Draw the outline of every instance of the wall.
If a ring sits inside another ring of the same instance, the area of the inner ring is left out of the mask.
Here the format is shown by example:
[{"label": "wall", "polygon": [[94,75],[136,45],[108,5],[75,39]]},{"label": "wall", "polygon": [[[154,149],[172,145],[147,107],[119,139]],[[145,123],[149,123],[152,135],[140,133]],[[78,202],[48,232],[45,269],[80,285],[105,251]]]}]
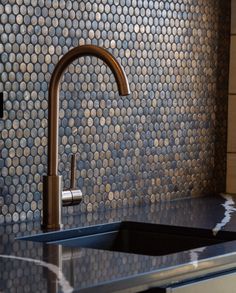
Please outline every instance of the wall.
[{"label": "wall", "polygon": [[235,130],[236,118],[235,114],[236,108],[236,60],[235,56],[236,52],[236,22],[235,18],[236,12],[236,0],[231,0],[231,27],[230,50],[230,61],[229,84],[229,93],[228,116],[228,130],[227,163],[227,192],[235,194],[236,192],[236,135]]},{"label": "wall", "polygon": [[130,206],[188,196],[197,196],[214,191],[225,191],[227,102],[228,68],[229,1],[201,0],[150,1],[129,0],[115,1],[56,1],[2,0],[0,6],[1,61],[0,66],[1,79],[0,91],[4,91],[5,106],[4,119],[0,121],[1,142],[0,223],[39,219],[42,206],[42,175],[46,173],[47,157],[47,93],[50,77],[56,63],[69,49],[82,44],[94,44],[107,48],[122,64],[128,77],[132,94],[127,97],[119,97],[114,79],[109,69],[101,62],[94,58],[82,58],[68,68],[61,86],[59,169],[64,178],[65,187],[69,186],[70,153],[79,153],[77,182],[84,195],[83,201],[79,207],[66,209],[65,213]]}]

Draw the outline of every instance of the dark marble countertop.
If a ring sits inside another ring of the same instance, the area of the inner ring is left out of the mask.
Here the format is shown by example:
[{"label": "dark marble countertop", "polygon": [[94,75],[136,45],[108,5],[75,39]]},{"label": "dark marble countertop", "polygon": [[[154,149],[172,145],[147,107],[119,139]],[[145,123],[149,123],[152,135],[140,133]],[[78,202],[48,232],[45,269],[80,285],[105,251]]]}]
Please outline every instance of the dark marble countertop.
[{"label": "dark marble countertop", "polygon": [[[83,248],[71,248],[14,239],[24,235],[32,235],[40,232],[40,222],[28,222],[0,226],[0,292],[51,292],[67,292],[109,292],[124,291],[135,292],[148,289],[148,284],[163,285],[179,282],[204,275],[236,268],[236,241],[220,244],[162,256],[150,256]],[[229,195],[212,195],[212,196],[184,199],[137,207],[103,211],[73,215],[63,217],[64,229],[88,226],[127,220],[148,223],[155,223],[167,225],[210,229],[214,234],[221,230],[228,231],[236,231],[236,199]]]}]

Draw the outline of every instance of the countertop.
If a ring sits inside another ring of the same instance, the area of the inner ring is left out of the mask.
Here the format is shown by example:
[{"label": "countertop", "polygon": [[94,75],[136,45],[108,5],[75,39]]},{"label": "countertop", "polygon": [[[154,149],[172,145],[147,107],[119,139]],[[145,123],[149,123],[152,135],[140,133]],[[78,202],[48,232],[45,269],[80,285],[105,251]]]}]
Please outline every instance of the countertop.
[{"label": "countertop", "polygon": [[[56,245],[51,245],[14,239],[24,235],[33,235],[41,232],[39,221],[0,226],[0,292],[51,292],[110,292],[135,292],[148,289],[149,284],[159,285],[176,283],[212,273],[236,269],[236,241],[225,243],[163,256],[150,256],[83,248],[67,248]],[[137,207],[103,211],[73,215],[63,217],[64,229],[88,226],[121,221],[136,221],[146,223],[157,223],[175,226],[191,227],[209,229],[216,233],[221,230],[230,231],[236,231],[236,199],[229,195],[212,195],[205,197],[189,198]]]}]

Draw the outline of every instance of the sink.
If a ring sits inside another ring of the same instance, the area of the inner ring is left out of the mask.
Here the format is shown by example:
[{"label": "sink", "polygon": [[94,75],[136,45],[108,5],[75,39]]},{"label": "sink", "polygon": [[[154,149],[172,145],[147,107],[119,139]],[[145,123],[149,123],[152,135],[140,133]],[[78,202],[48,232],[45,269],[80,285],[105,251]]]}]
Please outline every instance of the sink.
[{"label": "sink", "polygon": [[94,226],[47,233],[18,238],[21,240],[25,240],[48,243],[49,244],[58,244],[69,247],[79,247],[115,251],[154,256],[166,255],[183,251],[212,245],[228,241],[236,240],[236,233],[233,232],[221,231],[215,236],[213,235],[212,230],[174,226],[134,222],[128,221],[105,224]]}]

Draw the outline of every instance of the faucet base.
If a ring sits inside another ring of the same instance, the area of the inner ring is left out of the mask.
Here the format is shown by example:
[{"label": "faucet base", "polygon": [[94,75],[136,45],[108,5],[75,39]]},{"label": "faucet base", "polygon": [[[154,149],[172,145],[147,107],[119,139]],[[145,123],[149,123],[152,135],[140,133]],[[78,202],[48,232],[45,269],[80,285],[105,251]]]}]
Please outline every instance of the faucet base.
[{"label": "faucet base", "polygon": [[61,218],[62,196],[62,176],[58,175],[51,175],[47,176],[43,176],[43,218],[42,229],[45,231],[54,230],[58,230],[62,228],[63,226],[61,222]]}]

